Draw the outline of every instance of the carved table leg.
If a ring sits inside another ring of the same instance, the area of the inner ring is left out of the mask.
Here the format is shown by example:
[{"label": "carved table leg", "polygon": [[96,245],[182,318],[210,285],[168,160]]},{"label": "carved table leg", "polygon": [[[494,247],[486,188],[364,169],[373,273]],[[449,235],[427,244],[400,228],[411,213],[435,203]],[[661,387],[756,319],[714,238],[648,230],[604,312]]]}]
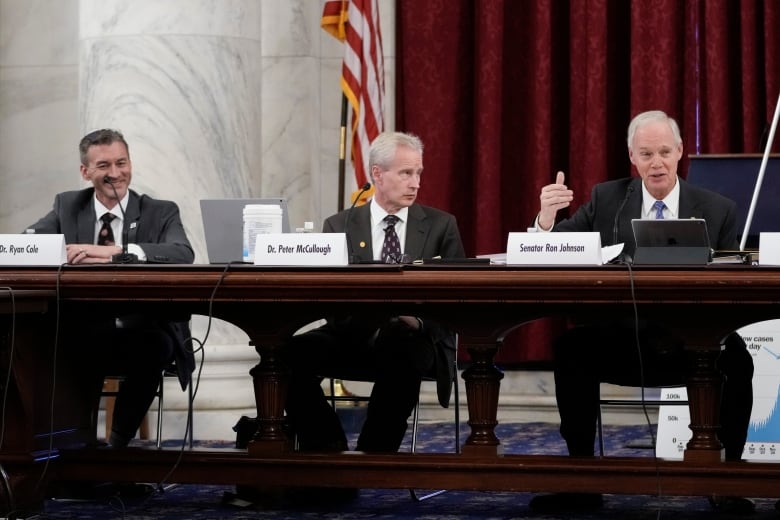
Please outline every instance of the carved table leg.
[{"label": "carved table leg", "polygon": [[261,359],[260,363],[250,370],[253,380],[258,417],[258,430],[248,448],[249,454],[256,455],[267,453],[277,453],[291,450],[291,443],[284,431],[284,404],[286,399],[288,380],[288,372],[283,363],[279,360],[276,348],[263,345],[256,345],[256,349]]},{"label": "carved table leg", "polygon": [[497,424],[497,412],[500,384],[503,374],[494,364],[493,360],[498,348],[496,344],[490,345],[468,345],[467,349],[471,356],[472,364],[463,374],[465,382],[469,415],[468,423],[471,428],[471,433],[467,439],[462,451],[464,455],[480,456],[485,455],[495,455],[499,453],[500,442],[495,433],[495,428]]},{"label": "carved table leg", "polygon": [[720,425],[720,400],[722,384],[722,377],[717,369],[716,363],[721,351],[715,350],[696,349],[689,352],[691,370],[687,385],[691,422],[689,426],[692,432],[692,436],[686,447],[684,454],[684,460],[694,462],[715,462],[723,459],[723,451],[717,435]]}]

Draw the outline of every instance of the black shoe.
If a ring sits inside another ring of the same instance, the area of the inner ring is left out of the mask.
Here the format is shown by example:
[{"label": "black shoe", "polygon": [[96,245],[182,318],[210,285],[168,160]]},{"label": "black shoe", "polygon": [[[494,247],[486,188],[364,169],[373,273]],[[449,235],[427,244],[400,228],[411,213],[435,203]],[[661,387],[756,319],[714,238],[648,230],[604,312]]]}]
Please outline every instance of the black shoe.
[{"label": "black shoe", "polygon": [[105,493],[102,492],[105,483],[98,483],[91,481],[62,481],[51,484],[47,492],[47,497],[54,500],[69,501],[87,501],[105,497]]},{"label": "black shoe", "polygon": [[775,510],[776,508],[779,512],[780,510],[780,500],[778,500],[775,505]]},{"label": "black shoe", "polygon": [[116,449],[121,449],[126,448],[129,444],[133,437],[127,437],[120,434],[115,431],[112,431],[109,438],[108,443],[109,446]]},{"label": "black shoe", "polygon": [[112,496],[116,496],[125,499],[140,499],[148,497],[154,494],[157,489],[155,485],[146,483],[118,482],[113,484],[113,492]]},{"label": "black shoe", "polygon": [[603,505],[603,497],[601,494],[589,493],[555,493],[553,494],[536,496],[529,502],[529,508],[535,512],[550,513],[562,512],[589,511],[600,509]]},{"label": "black shoe", "polygon": [[230,492],[224,492],[222,504],[245,508],[258,506],[264,508],[271,509],[283,507],[286,500],[286,489],[282,487],[268,487],[262,488],[244,485],[236,485],[236,493]]},{"label": "black shoe", "polygon": [[318,487],[302,487],[288,489],[288,498],[292,504],[304,505],[305,508],[328,506],[339,506],[356,500],[359,496],[360,490],[356,488],[340,488]]},{"label": "black shoe", "polygon": [[116,496],[125,499],[138,499],[147,497],[153,494],[156,489],[154,485],[148,484],[125,482],[108,482],[76,481],[74,482],[61,482],[54,486],[49,495],[53,499],[67,501],[97,501],[106,500]]},{"label": "black shoe", "polygon": [[747,498],[734,496],[723,496],[713,495],[708,497],[708,501],[713,509],[721,513],[733,515],[749,515],[755,513],[755,506],[754,502]]}]

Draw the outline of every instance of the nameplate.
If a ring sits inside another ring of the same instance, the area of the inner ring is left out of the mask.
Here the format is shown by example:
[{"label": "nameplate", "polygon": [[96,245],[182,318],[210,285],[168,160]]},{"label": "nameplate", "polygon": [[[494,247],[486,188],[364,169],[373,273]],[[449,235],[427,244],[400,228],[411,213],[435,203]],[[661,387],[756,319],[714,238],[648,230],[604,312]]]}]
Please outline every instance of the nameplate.
[{"label": "nameplate", "polygon": [[346,241],[346,235],[342,233],[270,233],[268,234],[257,234],[256,241],[255,265],[276,266],[343,266],[348,265],[348,255]]},{"label": "nameplate", "polygon": [[67,262],[64,234],[0,234],[0,265],[33,265],[58,266]]},{"label": "nameplate", "polygon": [[761,232],[759,235],[759,265],[770,265],[775,266],[780,265],[780,233],[776,232]]},{"label": "nameplate", "polygon": [[543,233],[539,232],[526,233],[522,232],[510,232],[508,238],[506,264],[514,265],[602,265],[602,256],[599,232],[582,232],[578,233],[560,232]]}]

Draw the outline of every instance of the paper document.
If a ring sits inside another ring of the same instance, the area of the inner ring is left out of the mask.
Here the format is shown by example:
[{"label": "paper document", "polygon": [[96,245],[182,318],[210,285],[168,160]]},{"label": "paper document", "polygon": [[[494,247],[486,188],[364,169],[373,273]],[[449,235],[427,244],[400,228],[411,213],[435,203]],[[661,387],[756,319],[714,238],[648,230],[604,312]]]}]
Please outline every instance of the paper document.
[{"label": "paper document", "polygon": [[622,253],[624,246],[623,242],[615,245],[606,246],[602,247],[602,263],[606,264],[618,257]]},{"label": "paper document", "polygon": [[[624,243],[617,244],[603,247],[601,252],[602,258],[602,263],[606,264],[619,256],[623,250]],[[494,254],[477,255],[476,258],[486,258],[490,259],[490,265],[506,265],[506,253],[496,253]]]}]

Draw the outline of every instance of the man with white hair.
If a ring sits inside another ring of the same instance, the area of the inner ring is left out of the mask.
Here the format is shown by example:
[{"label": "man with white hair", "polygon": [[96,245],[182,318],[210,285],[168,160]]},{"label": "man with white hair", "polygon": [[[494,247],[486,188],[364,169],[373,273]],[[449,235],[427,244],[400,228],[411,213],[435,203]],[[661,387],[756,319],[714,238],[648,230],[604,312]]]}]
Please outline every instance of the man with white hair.
[{"label": "man with white hair", "polygon": [[[600,232],[602,244],[624,243],[624,255],[631,258],[636,248],[630,221],[635,218],[652,218],[674,219],[700,218],[706,221],[712,248],[722,250],[737,249],[736,204],[727,198],[687,183],[678,176],[678,166],[684,149],[677,123],[664,112],[656,110],[641,113],[632,120],[628,129],[628,154],[639,175],[601,183],[593,188],[590,200],[584,204],[568,219],[555,223],[557,211],[570,205],[575,195],[564,183],[564,172],[558,172],[556,182],[542,188],[540,196],[541,208],[535,224],[539,231],[581,232]],[[603,382],[631,386],[679,386],[686,383],[688,366],[682,337],[662,323],[627,320],[606,321],[599,324],[571,328],[556,340],[554,347],[554,370],[557,403],[561,420],[560,430],[571,456],[593,457],[599,399],[599,384]],[[722,426],[719,435],[727,460],[740,460],[745,445],[752,406],[753,362],[744,342],[738,334],[732,333],[722,340],[725,347],[716,365],[724,376],[720,414]],[[586,510],[599,508],[603,503],[602,494],[580,493],[559,493],[534,497],[529,506],[538,511]],[[745,498],[712,496],[710,500],[715,509],[731,512],[751,512],[754,504]],[[638,330],[641,359],[635,342]]]}]

